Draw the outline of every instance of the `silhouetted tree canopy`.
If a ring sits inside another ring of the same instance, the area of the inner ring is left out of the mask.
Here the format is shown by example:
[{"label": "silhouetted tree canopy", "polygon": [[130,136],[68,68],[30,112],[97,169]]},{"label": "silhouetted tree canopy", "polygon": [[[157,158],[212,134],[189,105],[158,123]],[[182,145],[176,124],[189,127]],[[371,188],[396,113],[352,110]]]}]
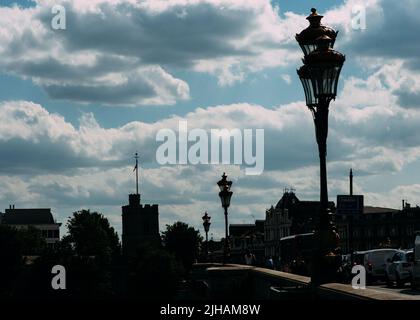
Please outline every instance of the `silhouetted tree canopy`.
[{"label": "silhouetted tree canopy", "polygon": [[11,295],[16,290],[17,284],[17,279],[22,273],[25,261],[25,256],[33,256],[40,255],[46,247],[45,241],[41,236],[40,231],[32,227],[25,229],[19,229],[5,225],[0,225],[0,296],[4,296]]},{"label": "silhouetted tree canopy", "polygon": [[162,234],[162,238],[164,245],[165,249],[173,253],[180,258],[186,271],[190,270],[193,263],[198,258],[201,244],[202,238],[198,230],[196,230],[192,227],[185,223],[181,222],[177,222],[172,225],[166,225],[166,230]]},{"label": "silhouetted tree canopy", "polygon": [[20,229],[18,232],[18,237],[20,240],[22,253],[25,255],[40,255],[47,247],[45,239],[41,235],[41,231],[35,228],[30,226],[29,228],[25,229]]},{"label": "silhouetted tree canopy", "polygon": [[[0,297],[8,297],[32,299],[37,298],[50,298],[54,299],[69,298],[91,299],[116,297],[137,297],[149,299],[175,298],[185,271],[189,271],[193,262],[199,255],[199,250],[202,239],[198,231],[184,223],[180,222],[168,226],[163,235],[164,247],[141,242],[136,255],[131,259],[122,256],[118,235],[103,215],[97,212],[84,210],[73,213],[67,222],[68,234],[52,248],[47,246],[38,229],[18,229],[0,225]],[[66,290],[54,290],[51,286],[52,275],[51,271],[54,265],[63,265],[66,271]],[[36,259],[24,260],[26,255],[36,256]]]},{"label": "silhouetted tree canopy", "polygon": [[16,278],[20,272],[23,265],[23,261],[21,251],[22,246],[18,236],[18,231],[14,229],[7,226],[0,225],[0,296],[4,297],[5,296],[11,295],[12,286]]},{"label": "silhouetted tree canopy", "polygon": [[172,299],[176,295],[179,282],[183,274],[183,269],[182,264],[174,255],[159,247],[148,244],[145,244],[138,247],[136,256],[130,262],[130,276],[128,280],[130,295],[143,298],[147,300],[162,299]]},{"label": "silhouetted tree canopy", "polygon": [[[57,258],[61,261],[66,268],[68,280],[68,291],[75,297],[107,297],[114,294],[113,285],[113,273],[115,264],[120,256],[120,244],[118,236],[113,227],[111,227],[109,221],[100,213],[87,210],[82,210],[74,213],[67,223],[68,235],[63,238],[59,247],[60,253]],[[44,263],[46,266],[51,259],[46,257],[46,262],[40,260],[38,264]]]},{"label": "silhouetted tree canopy", "polygon": [[73,213],[73,217],[72,217],[67,221],[68,235],[62,239],[63,242],[72,244],[77,255],[82,256],[114,256],[120,254],[120,244],[118,236],[113,227],[111,227],[108,220],[101,214],[97,212],[90,212],[90,210],[83,210]]}]

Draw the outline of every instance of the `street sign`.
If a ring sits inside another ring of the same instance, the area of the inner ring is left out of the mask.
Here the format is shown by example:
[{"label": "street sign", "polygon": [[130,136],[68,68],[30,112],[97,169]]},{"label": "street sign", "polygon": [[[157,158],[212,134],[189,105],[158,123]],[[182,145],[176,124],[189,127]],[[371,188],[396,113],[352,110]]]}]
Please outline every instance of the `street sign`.
[{"label": "street sign", "polygon": [[364,202],[363,195],[337,195],[337,208],[336,213],[339,214],[362,214],[363,212]]}]

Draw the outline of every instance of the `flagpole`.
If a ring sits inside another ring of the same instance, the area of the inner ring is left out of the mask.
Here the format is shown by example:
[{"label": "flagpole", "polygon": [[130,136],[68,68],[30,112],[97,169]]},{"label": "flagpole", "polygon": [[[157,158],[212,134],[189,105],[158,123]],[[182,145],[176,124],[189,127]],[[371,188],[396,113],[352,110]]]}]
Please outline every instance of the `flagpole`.
[{"label": "flagpole", "polygon": [[136,192],[137,196],[139,194],[138,189],[138,154],[136,151],[135,155],[136,163],[135,167],[136,171]]}]

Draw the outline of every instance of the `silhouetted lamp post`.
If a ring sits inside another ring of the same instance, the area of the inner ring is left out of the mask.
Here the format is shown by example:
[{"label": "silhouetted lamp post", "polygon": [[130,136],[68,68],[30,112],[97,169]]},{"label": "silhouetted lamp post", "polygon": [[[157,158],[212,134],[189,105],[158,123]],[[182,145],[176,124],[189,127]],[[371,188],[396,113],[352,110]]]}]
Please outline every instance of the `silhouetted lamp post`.
[{"label": "silhouetted lamp post", "polygon": [[208,245],[208,234],[211,223],[210,222],[211,217],[209,216],[207,212],[206,211],[203,217],[202,216],[204,231],[205,229],[206,241],[206,260],[208,260],[208,252],[209,254]]},{"label": "silhouetted lamp post", "polygon": [[223,259],[223,263],[226,263],[226,261],[228,253],[228,210],[227,210],[230,205],[230,202],[233,192],[229,190],[231,189],[232,181],[227,180],[227,176],[224,172],[221,180],[217,182],[218,185],[220,190],[219,195],[219,196],[221,200],[222,206],[224,209],[225,221],[225,237],[224,246]]},{"label": "silhouetted lamp post", "polygon": [[295,36],[305,56],[303,60],[304,65],[297,71],[305,92],[306,104],[312,113],[315,126],[316,139],[318,146],[320,162],[320,209],[315,236],[318,245],[315,251],[313,264],[312,281],[315,285],[332,281],[334,267],[333,252],[336,247],[337,237],[331,214],[328,207],[328,197],[326,164],[329,105],[331,100],[335,100],[339,76],[346,56],[332,49],[338,32],[321,24],[322,16],[317,14],[316,9],[312,8],[308,18],[310,26]]}]

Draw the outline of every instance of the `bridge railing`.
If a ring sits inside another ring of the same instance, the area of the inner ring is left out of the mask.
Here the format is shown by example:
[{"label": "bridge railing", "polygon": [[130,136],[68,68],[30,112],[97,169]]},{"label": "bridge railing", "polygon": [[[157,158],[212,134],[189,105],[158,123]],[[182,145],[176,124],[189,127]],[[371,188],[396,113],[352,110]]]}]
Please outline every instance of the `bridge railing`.
[{"label": "bridge railing", "polygon": [[310,281],[309,277],[263,268],[242,265],[228,264],[201,263],[193,266],[193,270],[191,274],[191,279],[196,290],[196,295],[198,299],[232,300],[242,300],[246,299],[253,300],[316,300],[320,299],[327,300],[404,300],[418,299],[418,298],[396,293],[380,291],[368,288],[364,289],[355,289],[350,285],[346,284],[334,283],[325,284],[318,287],[312,287]]}]

